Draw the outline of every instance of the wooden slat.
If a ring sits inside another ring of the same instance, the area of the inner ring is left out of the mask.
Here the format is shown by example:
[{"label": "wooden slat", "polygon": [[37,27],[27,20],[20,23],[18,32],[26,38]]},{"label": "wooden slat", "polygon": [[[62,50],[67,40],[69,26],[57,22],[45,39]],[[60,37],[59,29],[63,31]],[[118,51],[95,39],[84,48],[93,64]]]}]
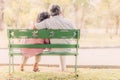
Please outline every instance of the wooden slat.
[{"label": "wooden slat", "polygon": [[10,48],[77,48],[78,45],[76,44],[10,44]]},{"label": "wooden slat", "polygon": [[9,34],[8,32],[9,36],[7,37],[12,38],[60,38],[65,39],[76,38],[80,37],[78,36],[80,31],[80,30],[66,29],[61,29],[63,30],[57,29],[53,30],[49,29],[50,30],[43,29],[37,30],[23,29],[10,29],[8,30]]},{"label": "wooden slat", "polygon": [[[79,55],[75,52],[42,52],[44,53],[40,53],[39,55]],[[21,52],[10,52],[9,56],[10,55],[19,55],[17,56],[22,55]]]}]

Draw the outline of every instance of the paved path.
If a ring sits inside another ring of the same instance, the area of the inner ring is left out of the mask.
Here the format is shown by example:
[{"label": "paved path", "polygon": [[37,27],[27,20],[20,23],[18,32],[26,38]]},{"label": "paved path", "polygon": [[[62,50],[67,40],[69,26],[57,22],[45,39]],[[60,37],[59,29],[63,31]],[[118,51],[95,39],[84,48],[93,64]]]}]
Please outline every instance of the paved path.
[{"label": "paved path", "polygon": [[[115,65],[120,66],[120,48],[94,48],[96,49],[92,48],[90,49],[79,49],[78,64],[79,65]],[[41,63],[42,64],[58,64],[59,62],[59,58],[58,56],[54,57],[56,56],[42,56]],[[8,49],[0,49],[0,64],[4,64],[8,63]],[[66,63],[69,64],[74,64],[74,57],[70,56],[68,57],[67,55],[66,59]],[[21,61],[22,57],[18,56],[16,56],[15,59],[15,63],[21,63]],[[33,63],[34,59],[34,57],[32,58],[30,58],[28,62],[29,63]]]}]

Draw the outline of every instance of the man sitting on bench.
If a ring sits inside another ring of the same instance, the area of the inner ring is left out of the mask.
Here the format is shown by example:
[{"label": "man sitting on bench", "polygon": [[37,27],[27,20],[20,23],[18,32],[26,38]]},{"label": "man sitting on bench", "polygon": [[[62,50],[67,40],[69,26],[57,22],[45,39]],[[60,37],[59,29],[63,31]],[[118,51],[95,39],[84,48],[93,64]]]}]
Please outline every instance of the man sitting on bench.
[{"label": "man sitting on bench", "polygon": [[[52,17],[41,22],[42,23],[37,23],[35,26],[36,28],[41,29],[47,28],[48,29],[76,29],[76,27],[72,25],[70,21],[66,19],[62,16],[62,10],[60,6],[58,5],[52,5],[50,8],[50,13]],[[50,39],[50,43],[53,44],[59,43],[64,44],[69,44],[72,42],[70,40],[64,39],[59,40],[57,39]],[[64,56],[60,56],[60,66],[59,66],[61,70],[61,71],[65,71],[66,66],[65,63],[65,57]],[[50,50],[54,52],[57,51],[55,52],[60,51],[70,51],[70,49],[63,49],[65,48],[61,49],[53,48],[55,49],[52,49]]]}]

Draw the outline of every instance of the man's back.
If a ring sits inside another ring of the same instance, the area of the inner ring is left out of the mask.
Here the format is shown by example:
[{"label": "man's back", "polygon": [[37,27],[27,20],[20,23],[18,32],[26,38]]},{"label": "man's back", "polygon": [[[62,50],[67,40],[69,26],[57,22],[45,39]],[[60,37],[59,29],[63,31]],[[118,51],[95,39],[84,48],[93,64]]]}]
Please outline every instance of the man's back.
[{"label": "man's back", "polygon": [[[53,17],[48,19],[42,22],[37,25],[38,29],[44,28],[51,29],[76,29],[76,27],[75,27],[70,23],[71,22],[66,19],[60,16],[55,16]],[[51,44],[59,43],[64,44],[70,44],[71,42],[71,40],[65,39],[57,40],[59,39],[50,39]],[[65,50],[67,50],[66,48]]]},{"label": "man's back", "polygon": [[[38,26],[38,29],[44,29],[42,28],[53,29],[76,29],[71,23],[71,22],[61,16],[62,14],[62,10],[60,6],[58,5],[52,5],[50,9],[50,13],[52,17],[36,25],[37,28]],[[59,40],[57,39],[50,39],[51,44],[57,44],[55,43],[64,44],[69,44],[72,42],[70,40],[64,39]],[[62,56],[60,56],[60,62],[61,66],[60,64],[61,71],[64,71],[66,67],[65,64],[65,58]],[[51,49],[51,51],[69,51],[72,49],[65,49],[67,48],[63,49],[65,48],[61,49],[56,48],[58,49]]]},{"label": "man's back", "polygon": [[71,23],[71,22],[64,18],[60,16],[55,16],[51,18],[46,20],[45,23],[47,28],[50,29],[75,29],[75,28]]}]

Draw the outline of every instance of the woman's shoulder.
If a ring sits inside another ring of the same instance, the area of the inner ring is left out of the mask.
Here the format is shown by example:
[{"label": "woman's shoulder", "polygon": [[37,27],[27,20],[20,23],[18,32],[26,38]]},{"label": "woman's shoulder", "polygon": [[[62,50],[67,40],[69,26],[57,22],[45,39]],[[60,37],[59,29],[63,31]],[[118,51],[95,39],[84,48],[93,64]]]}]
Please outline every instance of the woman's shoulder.
[{"label": "woman's shoulder", "polygon": [[35,27],[39,29],[45,28],[45,20],[43,21],[39,22],[41,23],[37,23],[36,22]]}]

